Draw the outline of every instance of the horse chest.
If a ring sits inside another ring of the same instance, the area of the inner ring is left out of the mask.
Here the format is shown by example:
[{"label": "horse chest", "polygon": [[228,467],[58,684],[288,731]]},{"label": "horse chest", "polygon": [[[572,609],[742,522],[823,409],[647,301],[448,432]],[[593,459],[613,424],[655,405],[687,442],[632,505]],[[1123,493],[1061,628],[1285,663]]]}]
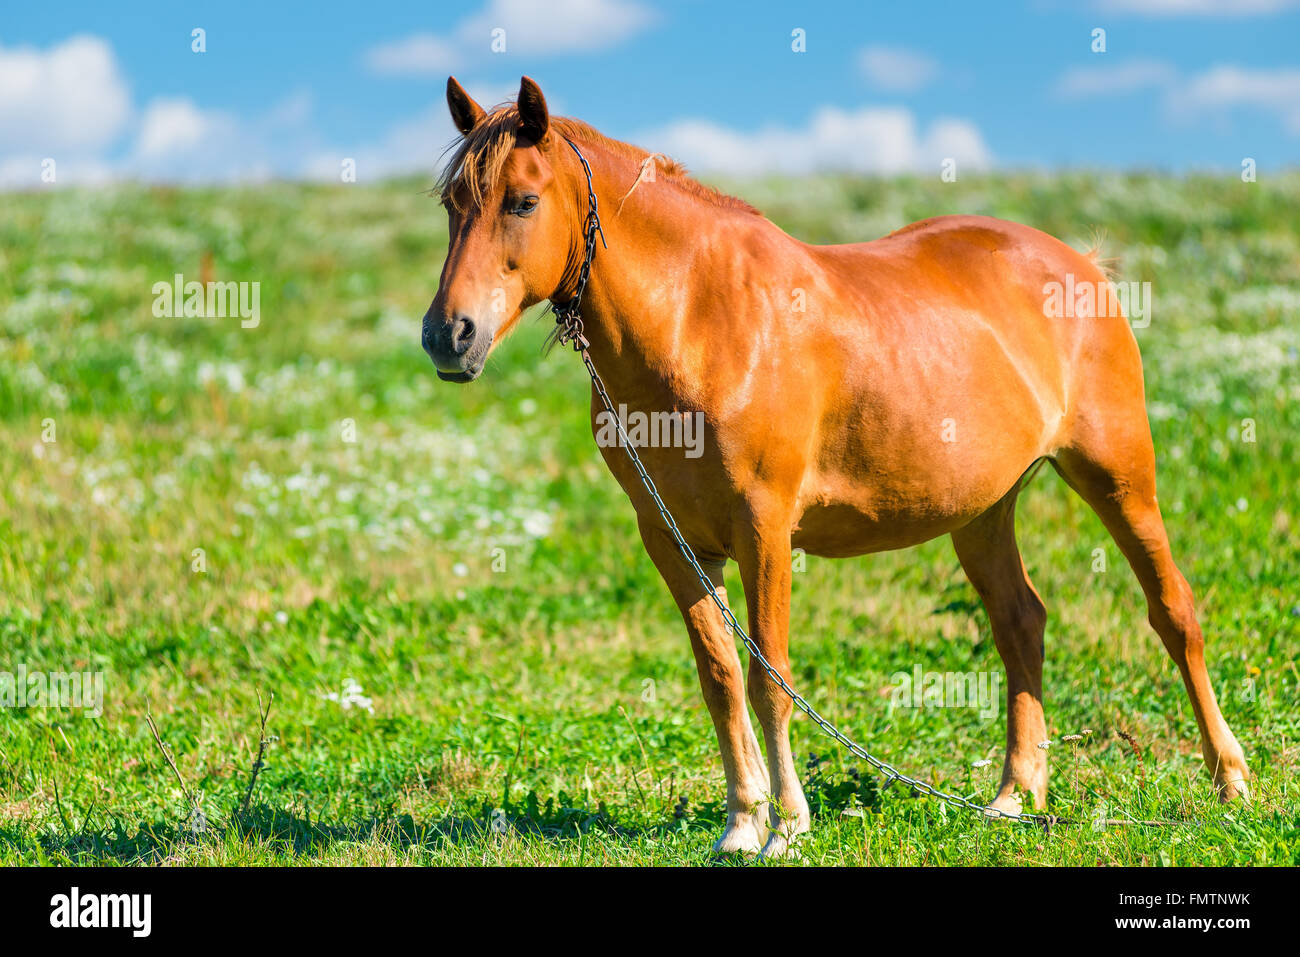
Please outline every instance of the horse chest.
[{"label": "horse chest", "polygon": [[716,443],[708,441],[703,413],[678,413],[659,415],[622,409],[617,420],[607,414],[593,416],[592,432],[604,461],[636,509],[640,519],[665,527],[657,506],[627,452],[631,444],[655,486],[656,491],[687,538],[709,551],[724,552],[736,497],[729,487]]}]

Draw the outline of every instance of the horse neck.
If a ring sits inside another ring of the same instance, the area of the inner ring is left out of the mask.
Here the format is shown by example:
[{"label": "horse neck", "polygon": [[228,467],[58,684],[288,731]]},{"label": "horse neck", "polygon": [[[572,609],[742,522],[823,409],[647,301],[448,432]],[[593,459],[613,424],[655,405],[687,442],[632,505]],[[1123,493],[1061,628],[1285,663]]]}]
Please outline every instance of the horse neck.
[{"label": "horse neck", "polygon": [[[690,266],[701,243],[711,242],[713,235],[763,221],[759,217],[715,205],[668,181],[661,172],[654,181],[642,181],[627,195],[642,168],[639,159],[618,154],[600,145],[578,144],[591,165],[606,245],[597,240],[590,281],[580,307],[592,356],[604,376],[630,387],[655,388],[683,369],[682,354],[691,352],[689,338],[707,325],[708,316],[691,315],[690,304],[705,301],[724,302],[726,298],[710,297],[702,287],[704,283],[726,283],[717,270],[693,270]],[[587,209],[585,176],[577,159],[578,232]]]}]

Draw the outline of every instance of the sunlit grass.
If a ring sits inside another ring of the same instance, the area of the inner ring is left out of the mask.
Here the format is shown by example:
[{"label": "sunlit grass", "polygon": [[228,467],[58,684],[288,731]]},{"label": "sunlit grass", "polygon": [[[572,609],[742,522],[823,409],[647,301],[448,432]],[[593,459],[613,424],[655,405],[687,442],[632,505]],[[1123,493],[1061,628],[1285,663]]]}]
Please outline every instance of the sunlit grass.
[{"label": "sunlit grass", "polygon": [[[4,196],[0,240],[0,670],[106,671],[103,716],[66,709],[0,709],[0,862],[370,863],[704,863],[722,822],[722,769],[679,615],[639,544],[630,504],[604,469],[588,430],[585,373],[568,353],[540,354],[545,322],[527,324],[473,387],[438,384],[418,343],[420,318],[434,292],[446,237],[443,213],[410,181],[377,186],[173,190],[132,187]],[[1024,221],[1086,248],[1099,226],[1124,278],[1153,282],[1155,318],[1141,331],[1162,497],[1176,555],[1199,596],[1213,681],[1256,775],[1254,805],[1224,809],[1213,802],[1185,692],[1146,620],[1139,589],[1096,518],[1046,469],[1020,502],[1021,551],[1049,607],[1046,686],[1054,813],[1087,822],[1099,814],[1189,821],[1177,829],[988,826],[930,801],[876,788],[803,718],[792,731],[817,815],[802,858],[810,863],[1300,863],[1295,797],[1300,563],[1296,471],[1300,389],[1300,173],[1258,182],[1114,175],[1008,176],[941,182],[823,178],[737,187],[795,236],[824,242],[866,239],[931,214],[977,211]],[[1004,724],[968,709],[890,710],[895,672],[1000,669],[984,615],[946,540],[909,551],[838,563],[812,559],[795,579],[792,642],[797,683],[819,707],[899,767],[953,789],[990,797],[1001,764]],[[262,323],[154,317],[151,284],[207,271],[216,279],[262,283]],[[275,696],[268,729],[275,737],[247,813],[239,811],[258,744],[257,693]],[[151,711],[207,821],[200,832],[143,719]],[[349,679],[374,711],[335,700]],[[1095,734],[1073,745],[1059,739],[1086,727]]]}]

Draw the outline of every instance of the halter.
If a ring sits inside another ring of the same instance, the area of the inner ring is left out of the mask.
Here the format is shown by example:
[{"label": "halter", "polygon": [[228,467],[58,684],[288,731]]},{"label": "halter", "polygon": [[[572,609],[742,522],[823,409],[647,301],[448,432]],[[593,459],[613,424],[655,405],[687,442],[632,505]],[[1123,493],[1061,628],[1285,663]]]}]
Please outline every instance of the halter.
[{"label": "halter", "polygon": [[[589,207],[584,226],[585,242],[585,253],[583,263],[579,271],[575,293],[571,298],[561,303],[551,303],[558,327],[557,341],[562,345],[572,343],[576,351],[581,352],[585,358],[589,343],[583,334],[583,325],[580,313],[581,299],[590,277],[590,270],[595,251],[595,237],[599,234],[602,245],[608,249],[598,213],[598,203],[588,162],[572,141],[565,136],[565,140],[580,160],[587,179]],[[596,372],[591,368],[593,378]]]}]

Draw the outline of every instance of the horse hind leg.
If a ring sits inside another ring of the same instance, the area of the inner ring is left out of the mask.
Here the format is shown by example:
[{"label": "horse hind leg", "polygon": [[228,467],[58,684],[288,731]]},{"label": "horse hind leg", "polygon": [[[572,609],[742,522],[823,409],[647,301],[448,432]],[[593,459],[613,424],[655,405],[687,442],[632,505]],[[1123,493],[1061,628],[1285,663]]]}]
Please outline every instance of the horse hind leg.
[{"label": "horse hind leg", "polygon": [[1196,617],[1192,591],[1174,561],[1156,497],[1154,454],[1144,414],[1139,429],[1112,429],[1097,449],[1077,444],[1058,451],[1053,463],[1066,481],[1098,515],[1134,571],[1146,596],[1149,620],[1178,669],[1189,695],[1200,733],[1202,754],[1222,801],[1248,797],[1248,772],[1243,752],[1220,712],[1205,664],[1203,635]]},{"label": "horse hind leg", "polygon": [[1030,795],[1034,810],[1045,808],[1048,776],[1046,751],[1038,746],[1047,739],[1042,699],[1042,679],[1046,609],[1025,571],[1015,538],[1014,516],[1019,484],[990,509],[950,535],[963,568],[986,608],[995,643],[1007,674],[1007,748],[1000,788],[992,806],[1009,814],[1019,813],[1026,793]]}]

